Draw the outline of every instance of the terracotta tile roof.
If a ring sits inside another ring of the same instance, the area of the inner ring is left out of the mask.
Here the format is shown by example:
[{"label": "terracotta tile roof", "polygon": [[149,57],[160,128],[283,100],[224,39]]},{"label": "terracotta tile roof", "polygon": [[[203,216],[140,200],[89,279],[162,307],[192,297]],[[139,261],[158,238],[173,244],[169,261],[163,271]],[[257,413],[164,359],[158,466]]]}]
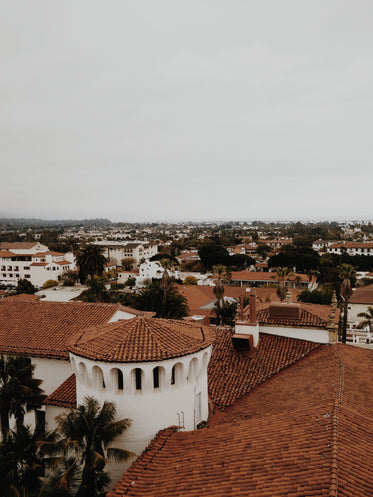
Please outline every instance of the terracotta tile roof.
[{"label": "terracotta tile roof", "polygon": [[350,299],[349,298],[349,303],[355,303],[373,305],[373,285],[367,285],[369,286],[361,287],[357,288],[353,293]]},{"label": "terracotta tile roof", "polygon": [[69,343],[69,350],[76,355],[99,361],[110,362],[135,362],[158,361],[191,354],[208,347],[211,343],[211,329],[182,321],[174,321],[162,319],[140,317],[132,318],[94,327],[76,334]]},{"label": "terracotta tile roof", "polygon": [[231,337],[233,332],[225,329],[216,329],[217,339],[214,345],[208,371],[209,377],[209,394],[215,406],[221,409],[233,404],[236,400],[249,392],[258,385],[283,369],[294,363],[320,345],[316,343],[272,335],[261,334],[258,345],[248,357],[241,354],[233,348]]},{"label": "terracotta tile roof", "polygon": [[[269,309],[271,302],[264,301],[257,304],[257,320],[262,325],[270,325],[289,326],[315,328],[326,328],[328,324],[331,308],[327,305],[300,303],[300,318],[298,319],[271,317]],[[244,314],[245,318],[249,318],[249,305],[244,310]],[[337,323],[340,315],[340,310],[336,309],[335,323]],[[287,306],[286,302],[280,305]]]},{"label": "terracotta tile roof", "polygon": [[48,405],[60,407],[72,408],[76,407],[76,378],[74,373],[69,378],[64,381],[60,386],[43,401],[43,404]]},{"label": "terracotta tile roof", "polygon": [[[278,278],[275,272],[250,271],[249,271],[243,270],[245,271],[232,271],[232,281],[266,281],[276,283]],[[309,280],[308,276],[304,274],[298,274],[298,273],[285,278],[286,281],[294,281],[298,276],[301,282],[308,282]]]},{"label": "terracotta tile roof", "polygon": [[[27,294],[23,293],[21,294],[13,295],[8,297],[7,300],[16,301],[37,301],[41,298],[40,297],[39,295],[31,294]],[[1,307],[0,309],[1,311]]]},{"label": "terracotta tile roof", "polygon": [[370,497],[373,493],[371,470],[373,459],[373,356],[372,351],[346,345],[324,345],[312,351],[304,358],[263,383],[224,412],[218,421],[215,417],[209,428],[190,432],[180,432],[174,427],[161,431],[138,459],[116,484],[107,497],[159,497],[170,494],[175,497],[272,497],[307,496]]},{"label": "terracotta tile roof", "polygon": [[355,248],[373,248],[373,242],[341,242],[339,243],[332,244],[327,247],[328,248]]},{"label": "terracotta tile roof", "polygon": [[13,257],[17,255],[17,254],[14,253],[10,251],[6,250],[0,250],[0,257]]},{"label": "terracotta tile roof", "polygon": [[33,356],[61,358],[68,359],[68,353],[66,342],[77,331],[90,326],[107,323],[120,308],[120,305],[73,302],[50,302],[46,301],[28,302],[7,298],[0,301],[0,352],[21,353]]},{"label": "terracotta tile roof", "polygon": [[33,262],[29,265],[32,266],[46,266],[50,263],[44,262]]},{"label": "terracotta tile roof", "polygon": [[32,248],[36,245],[38,245],[38,242],[0,242],[0,249],[28,249]]}]

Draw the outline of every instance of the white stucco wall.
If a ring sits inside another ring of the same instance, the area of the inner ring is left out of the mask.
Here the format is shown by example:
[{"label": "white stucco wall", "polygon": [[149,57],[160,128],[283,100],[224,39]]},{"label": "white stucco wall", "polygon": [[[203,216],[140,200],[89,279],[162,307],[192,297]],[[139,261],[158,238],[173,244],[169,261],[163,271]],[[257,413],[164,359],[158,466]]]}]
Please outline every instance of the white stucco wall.
[{"label": "white stucco wall", "polygon": [[71,368],[69,360],[57,359],[52,359],[35,357],[31,357],[32,364],[35,365],[34,378],[41,379],[43,380],[41,387],[46,395],[49,395],[69,377],[73,372]]},{"label": "white stucco wall", "polygon": [[324,330],[300,328],[291,328],[276,326],[277,327],[265,326],[261,325],[259,330],[261,334],[262,333],[287,337],[291,338],[304,340],[319,343],[329,343],[329,334],[328,330]]},{"label": "white stucco wall", "polygon": [[[348,306],[348,322],[360,322],[364,320],[364,318],[358,316],[359,313],[363,313],[367,312],[369,305],[367,304],[349,303]],[[373,303],[369,306],[373,308]]]}]

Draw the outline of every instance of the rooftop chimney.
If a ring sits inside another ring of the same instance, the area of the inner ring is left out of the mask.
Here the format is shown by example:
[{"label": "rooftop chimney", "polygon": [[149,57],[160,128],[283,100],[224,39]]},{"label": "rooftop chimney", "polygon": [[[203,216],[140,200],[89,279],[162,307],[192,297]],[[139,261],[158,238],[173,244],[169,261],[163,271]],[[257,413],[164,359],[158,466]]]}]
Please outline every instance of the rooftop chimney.
[{"label": "rooftop chimney", "polygon": [[[249,297],[249,320],[241,319],[237,319],[235,325],[235,330],[232,339],[233,345],[235,349],[245,353],[251,352],[258,344],[259,338],[259,326],[257,322],[256,303],[256,295],[255,290]],[[242,308],[241,310],[241,315],[243,318]]]}]

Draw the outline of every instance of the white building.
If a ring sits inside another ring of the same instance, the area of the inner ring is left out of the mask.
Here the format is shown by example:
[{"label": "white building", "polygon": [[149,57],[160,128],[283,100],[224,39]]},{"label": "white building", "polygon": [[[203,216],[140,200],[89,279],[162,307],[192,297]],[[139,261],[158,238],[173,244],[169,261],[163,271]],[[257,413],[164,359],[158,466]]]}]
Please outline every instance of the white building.
[{"label": "white building", "polygon": [[123,259],[129,258],[133,258],[138,266],[142,260],[147,260],[158,253],[158,246],[155,244],[148,241],[109,241],[105,240],[95,242],[96,245],[100,245],[104,250],[104,254],[108,261],[116,264],[117,266],[121,266]]},{"label": "white building", "polygon": [[40,287],[48,280],[54,280],[59,281],[64,273],[69,270],[76,270],[75,257],[72,252],[64,253],[49,251],[47,247],[37,242],[17,242],[15,243],[5,242],[0,243],[0,283],[9,286],[17,286],[19,279],[28,279],[35,287]]},{"label": "white building", "polygon": [[327,253],[336,254],[341,254],[345,252],[349,255],[373,255],[373,242],[342,242],[338,243],[335,243],[326,247]]}]

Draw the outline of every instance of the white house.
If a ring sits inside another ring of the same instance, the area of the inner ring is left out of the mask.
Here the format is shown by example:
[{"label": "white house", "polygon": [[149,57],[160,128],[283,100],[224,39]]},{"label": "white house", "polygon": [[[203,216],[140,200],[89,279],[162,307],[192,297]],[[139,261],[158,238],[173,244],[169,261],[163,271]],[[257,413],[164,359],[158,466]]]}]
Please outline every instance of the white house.
[{"label": "white house", "polygon": [[104,240],[95,242],[95,244],[101,246],[104,250],[104,254],[108,261],[114,263],[118,266],[121,266],[123,259],[129,258],[133,258],[138,266],[142,260],[147,260],[158,253],[158,245],[147,241],[112,241]]},{"label": "white house", "polygon": [[9,286],[17,286],[19,279],[28,279],[35,287],[40,287],[48,280],[55,280],[59,281],[64,273],[69,270],[76,270],[75,257],[72,252],[64,253],[49,251],[47,247],[37,242],[15,242],[17,243],[2,242],[0,245],[0,283]]}]

